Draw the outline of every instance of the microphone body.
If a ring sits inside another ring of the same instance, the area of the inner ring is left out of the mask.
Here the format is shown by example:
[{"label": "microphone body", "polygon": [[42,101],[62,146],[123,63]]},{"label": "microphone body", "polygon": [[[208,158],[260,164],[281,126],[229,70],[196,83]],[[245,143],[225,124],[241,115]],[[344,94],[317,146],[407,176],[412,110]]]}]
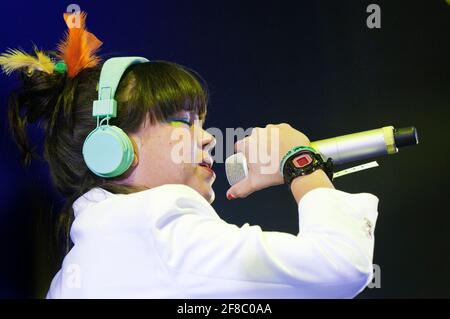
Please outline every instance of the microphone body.
[{"label": "microphone body", "polygon": [[[418,143],[418,137],[416,127],[407,127],[395,130],[393,126],[387,126],[380,128],[336,137],[317,141],[311,142],[311,146],[319,152],[325,161],[329,158],[332,158],[334,164],[338,165],[365,159],[383,156],[397,153],[399,147],[414,145]],[[228,181],[232,185],[236,183],[247,176],[248,172],[246,158],[240,152],[227,158],[225,162],[225,167]]]},{"label": "microphone body", "polygon": [[392,126],[355,133],[327,139],[311,142],[311,146],[319,152],[325,161],[329,158],[332,158],[334,164],[337,165],[343,164],[351,162],[395,153],[399,151],[395,145],[394,130]]}]

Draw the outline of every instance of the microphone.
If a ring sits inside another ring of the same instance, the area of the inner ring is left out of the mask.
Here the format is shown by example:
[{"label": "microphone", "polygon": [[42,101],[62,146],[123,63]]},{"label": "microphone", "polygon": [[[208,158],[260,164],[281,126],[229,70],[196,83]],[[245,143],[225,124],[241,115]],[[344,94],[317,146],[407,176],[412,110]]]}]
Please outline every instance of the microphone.
[{"label": "microphone", "polygon": [[[339,165],[360,160],[398,153],[398,148],[418,144],[418,134],[416,128],[413,126],[396,129],[392,126],[387,126],[380,128],[316,141],[311,143],[311,147],[318,151],[326,162],[327,158],[332,158],[334,165]],[[248,170],[247,161],[243,153],[236,153],[225,160],[225,169],[228,181],[232,186],[248,175]]]}]

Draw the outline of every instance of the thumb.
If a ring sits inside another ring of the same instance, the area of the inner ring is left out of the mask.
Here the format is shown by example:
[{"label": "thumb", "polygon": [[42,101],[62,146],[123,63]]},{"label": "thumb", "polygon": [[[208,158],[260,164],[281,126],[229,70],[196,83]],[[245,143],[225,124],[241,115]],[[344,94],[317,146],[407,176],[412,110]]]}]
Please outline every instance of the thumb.
[{"label": "thumb", "polygon": [[250,180],[247,176],[246,178],[241,181],[240,181],[229,188],[226,194],[228,200],[229,199],[230,200],[238,198],[244,198],[251,194],[253,191],[251,185]]}]

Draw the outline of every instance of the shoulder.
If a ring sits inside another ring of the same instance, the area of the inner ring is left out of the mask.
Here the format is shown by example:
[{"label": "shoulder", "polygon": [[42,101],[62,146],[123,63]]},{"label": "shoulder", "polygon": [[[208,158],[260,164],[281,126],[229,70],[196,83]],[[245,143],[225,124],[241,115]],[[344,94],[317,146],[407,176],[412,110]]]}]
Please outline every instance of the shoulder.
[{"label": "shoulder", "polygon": [[138,200],[143,201],[147,207],[145,211],[150,217],[174,215],[180,215],[189,212],[189,214],[194,213],[198,215],[202,215],[217,216],[217,214],[208,201],[195,190],[188,186],[180,184],[168,184],[134,194],[139,198]]},{"label": "shoulder", "polygon": [[74,204],[74,209],[82,211],[87,208],[104,208],[105,206],[109,206],[113,208],[127,208],[127,210],[131,210],[136,207],[137,208],[152,206],[164,206],[171,205],[180,201],[188,199],[202,204],[203,205],[210,205],[197,191],[187,185],[179,184],[166,184],[138,192],[126,194],[114,194],[99,187],[92,189],[77,200]]},{"label": "shoulder", "polygon": [[211,207],[204,197],[194,189],[186,185],[178,184],[167,184],[139,192],[120,196],[120,201],[138,203],[142,205],[142,207],[164,210],[169,208],[190,206],[194,205],[198,206]]},{"label": "shoulder", "polygon": [[207,202],[197,191],[190,187],[186,185],[180,184],[166,184],[161,186],[160,186],[139,192],[131,194],[125,195],[126,196],[141,198],[155,197],[160,198],[167,198],[172,199],[180,197],[186,197],[201,201]]},{"label": "shoulder", "polygon": [[[125,194],[113,194],[100,188],[96,188],[85,194],[83,200],[78,204],[75,213],[75,219],[71,232],[73,236],[82,230],[86,232],[92,229],[93,232],[97,232],[98,228],[114,230],[125,230],[146,227],[151,223],[152,224],[161,219],[178,214],[182,214],[187,211],[193,212],[198,215],[217,216],[216,212],[208,202],[195,190],[186,185],[176,184],[167,184],[135,193]],[[85,204],[86,198],[89,198],[89,204]]]},{"label": "shoulder", "polygon": [[157,219],[163,216],[178,214],[183,214],[187,212],[199,215],[214,216],[218,216],[213,208],[208,201],[195,190],[187,185],[177,184],[168,184],[135,193],[117,196],[107,204],[109,207],[120,208],[121,211],[133,212],[139,215],[143,215],[152,219]]}]

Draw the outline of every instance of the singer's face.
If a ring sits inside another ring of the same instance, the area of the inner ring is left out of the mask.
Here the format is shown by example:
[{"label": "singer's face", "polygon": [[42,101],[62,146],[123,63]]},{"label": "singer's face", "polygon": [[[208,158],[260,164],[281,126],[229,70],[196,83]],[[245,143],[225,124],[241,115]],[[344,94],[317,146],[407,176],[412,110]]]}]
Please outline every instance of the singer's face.
[{"label": "singer's face", "polygon": [[126,175],[126,181],[134,185],[140,185],[151,188],[167,184],[185,184],[198,191],[208,202],[212,203],[215,197],[212,185],[216,177],[215,173],[211,168],[213,162],[210,152],[215,145],[215,138],[203,129],[203,122],[199,120],[197,115],[184,111],[173,116],[174,121],[170,123],[158,123],[150,125],[148,118],[142,125],[138,132],[129,135],[134,143],[137,151],[137,159]]}]

